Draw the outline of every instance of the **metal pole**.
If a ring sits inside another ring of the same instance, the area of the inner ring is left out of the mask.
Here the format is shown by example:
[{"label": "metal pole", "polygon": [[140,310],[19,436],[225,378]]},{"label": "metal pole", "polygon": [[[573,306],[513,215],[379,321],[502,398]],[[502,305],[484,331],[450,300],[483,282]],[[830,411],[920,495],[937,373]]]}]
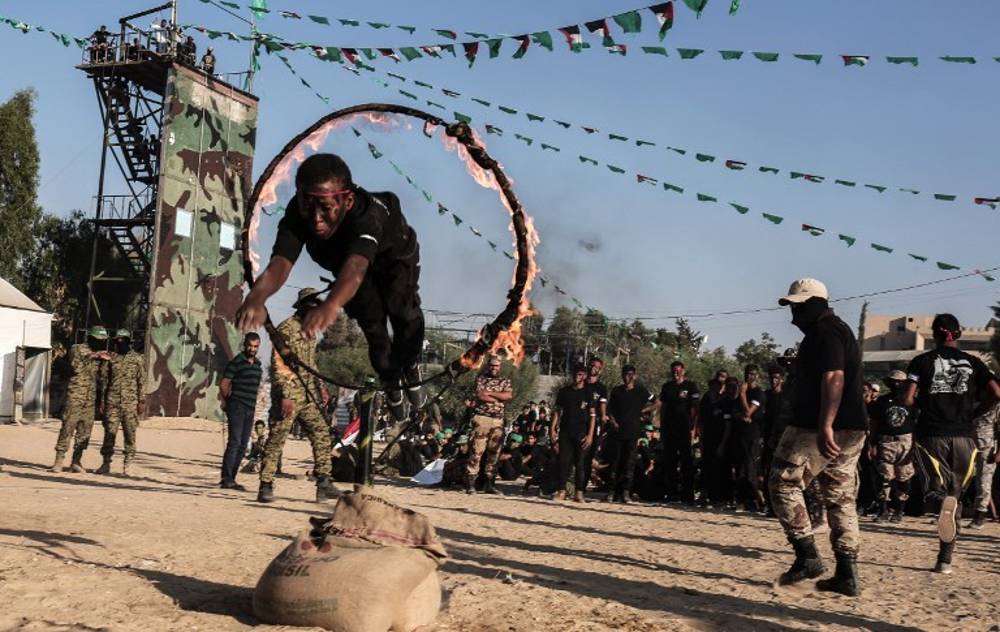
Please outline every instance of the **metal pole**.
[{"label": "metal pole", "polygon": [[360,425],[357,441],[359,459],[355,473],[355,483],[368,486],[373,485],[373,453],[372,410],[376,389],[367,386],[361,390],[361,404],[359,409]]},{"label": "metal pole", "polygon": [[98,244],[101,233],[100,221],[102,216],[106,161],[109,145],[109,130],[111,110],[110,104],[106,100],[106,95],[102,93],[99,82],[100,80],[95,78],[95,85],[100,105],[104,111],[102,152],[101,156],[97,197],[94,226],[94,237],[88,282],[88,297],[84,323],[84,329],[89,328],[90,320],[91,306],[94,300],[94,278],[96,267]]}]

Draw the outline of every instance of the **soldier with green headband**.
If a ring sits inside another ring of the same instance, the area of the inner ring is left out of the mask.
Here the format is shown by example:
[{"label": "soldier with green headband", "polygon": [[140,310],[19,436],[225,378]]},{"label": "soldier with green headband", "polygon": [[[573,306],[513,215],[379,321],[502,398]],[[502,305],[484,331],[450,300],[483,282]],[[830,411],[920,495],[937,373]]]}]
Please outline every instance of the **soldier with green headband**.
[{"label": "soldier with green headband", "polygon": [[144,357],[132,349],[130,332],[126,329],[117,329],[112,346],[113,353],[109,366],[108,386],[104,394],[104,438],[101,449],[103,463],[95,472],[99,474],[109,474],[118,430],[120,426],[123,432],[124,450],[123,475],[128,476],[130,472],[130,465],[134,458],[136,450],[136,435],[144,393]]},{"label": "soldier with green headband", "polygon": [[71,371],[62,418],[62,424],[55,448],[56,456],[51,470],[57,472],[62,471],[65,455],[73,441],[73,451],[70,471],[76,473],[86,472],[81,463],[81,458],[88,445],[96,415],[103,415],[103,403],[98,397],[98,393],[106,383],[106,363],[112,359],[107,347],[108,331],[102,326],[93,326],[88,330],[87,342],[73,345],[68,353]]}]

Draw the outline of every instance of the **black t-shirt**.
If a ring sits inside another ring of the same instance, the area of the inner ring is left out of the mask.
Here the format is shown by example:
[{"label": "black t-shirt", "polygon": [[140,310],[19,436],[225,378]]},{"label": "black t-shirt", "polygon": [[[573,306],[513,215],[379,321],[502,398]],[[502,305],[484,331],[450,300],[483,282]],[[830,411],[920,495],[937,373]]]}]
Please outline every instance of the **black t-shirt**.
[{"label": "black t-shirt", "polygon": [[786,388],[779,392],[772,389],[766,392],[766,399],[765,408],[761,422],[762,435],[768,439],[769,446],[776,443],[787,423],[791,413],[790,408],[791,401]]},{"label": "black t-shirt", "polygon": [[942,347],[918,356],[912,360],[907,370],[909,380],[917,383],[918,391],[916,403],[919,413],[916,425],[917,434],[923,436],[974,436],[973,416],[977,402],[986,398],[986,388],[995,378],[983,362],[975,356],[951,347]]},{"label": "black t-shirt", "polygon": [[867,416],[863,396],[863,379],[860,349],[852,331],[831,309],[826,312],[807,332],[800,345],[795,368],[796,377],[794,382],[793,415],[789,422],[791,426],[816,430],[819,422],[822,382],[822,377],[825,372],[840,370],[844,372],[844,384],[841,402],[833,424],[834,430],[868,430]]},{"label": "black t-shirt", "polygon": [[591,407],[594,409],[599,423],[600,419],[600,406],[601,402],[607,403],[608,399],[608,389],[606,385],[600,382],[592,383],[588,382],[587,386],[590,390],[590,397]]},{"label": "black t-shirt", "polygon": [[880,397],[869,406],[869,414],[874,426],[876,436],[897,436],[912,433],[914,428],[913,411],[894,401],[894,396],[890,393]]},{"label": "black t-shirt", "polygon": [[337,275],[348,256],[354,254],[365,257],[373,269],[389,262],[410,258],[417,253],[416,235],[401,212],[398,198],[391,192],[371,193],[357,187],[355,194],[355,203],[333,235],[328,240],[321,240],[314,237],[306,220],[299,214],[297,198],[293,197],[279,223],[272,256],[281,256],[294,263],[304,246],[315,262],[325,269]]},{"label": "black t-shirt", "polygon": [[580,389],[575,389],[572,384],[562,388],[558,393],[555,404],[560,413],[559,422],[559,437],[564,438],[582,439],[587,433],[589,428],[591,409],[591,389],[586,385]]},{"label": "black t-shirt", "polygon": [[696,384],[688,379],[680,383],[671,380],[661,385],[660,400],[662,404],[661,413],[661,427],[663,432],[670,430],[678,431],[682,430],[686,431],[690,429],[692,424],[691,413],[692,409],[697,406],[700,396],[700,392]]},{"label": "black t-shirt", "polygon": [[742,406],[737,412],[737,417],[734,424],[734,429],[742,435],[757,437],[761,435],[763,423],[763,418],[766,411],[766,396],[764,390],[756,386],[748,388],[746,396],[747,404],[752,407],[756,404],[757,408],[751,416],[751,422],[747,423],[743,421]]},{"label": "black t-shirt", "polygon": [[622,384],[613,388],[609,397],[608,408],[609,415],[619,424],[619,431],[610,430],[608,431],[617,434],[628,440],[638,438],[642,431],[642,410],[652,398],[652,394],[642,385],[636,383],[630,391]]}]

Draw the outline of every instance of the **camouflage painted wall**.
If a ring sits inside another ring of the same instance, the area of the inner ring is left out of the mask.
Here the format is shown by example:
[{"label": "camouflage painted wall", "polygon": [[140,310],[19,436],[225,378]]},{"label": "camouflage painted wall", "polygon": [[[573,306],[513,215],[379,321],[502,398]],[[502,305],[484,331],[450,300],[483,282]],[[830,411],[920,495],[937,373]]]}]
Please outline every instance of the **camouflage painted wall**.
[{"label": "camouflage painted wall", "polygon": [[242,300],[242,257],[240,235],[244,214],[244,202],[252,186],[251,173],[257,121],[257,99],[190,69],[174,65],[169,74],[164,113],[160,183],[147,339],[146,415],[183,416],[224,419],[217,388],[225,365],[239,348],[240,336],[231,321]]}]

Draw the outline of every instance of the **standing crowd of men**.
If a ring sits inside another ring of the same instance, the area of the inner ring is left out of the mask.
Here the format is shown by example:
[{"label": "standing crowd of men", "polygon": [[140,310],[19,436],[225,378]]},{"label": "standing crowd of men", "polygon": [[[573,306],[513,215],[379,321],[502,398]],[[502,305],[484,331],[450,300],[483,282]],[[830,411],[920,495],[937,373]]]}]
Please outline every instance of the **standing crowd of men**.
[{"label": "standing crowd of men", "polygon": [[103,25],[90,36],[89,59],[91,63],[135,62],[144,60],[156,55],[167,55],[173,52],[179,62],[191,67],[198,67],[210,76],[215,73],[216,59],[213,47],[208,47],[198,65],[197,46],[193,36],[185,35],[178,25],[168,23],[166,19],[153,22],[148,31],[137,31],[139,35],[134,36],[131,41],[116,42],[116,37]]}]

